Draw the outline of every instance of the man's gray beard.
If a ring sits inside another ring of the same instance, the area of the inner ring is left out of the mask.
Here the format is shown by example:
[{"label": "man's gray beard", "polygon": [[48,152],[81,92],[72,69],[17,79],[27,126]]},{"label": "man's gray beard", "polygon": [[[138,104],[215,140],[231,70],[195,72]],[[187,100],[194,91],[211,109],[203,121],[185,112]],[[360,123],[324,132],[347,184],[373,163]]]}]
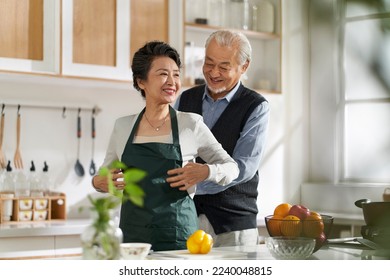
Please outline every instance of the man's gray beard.
[{"label": "man's gray beard", "polygon": [[212,92],[212,94],[219,94],[226,91],[226,87],[218,88],[216,89],[209,86],[208,87]]}]

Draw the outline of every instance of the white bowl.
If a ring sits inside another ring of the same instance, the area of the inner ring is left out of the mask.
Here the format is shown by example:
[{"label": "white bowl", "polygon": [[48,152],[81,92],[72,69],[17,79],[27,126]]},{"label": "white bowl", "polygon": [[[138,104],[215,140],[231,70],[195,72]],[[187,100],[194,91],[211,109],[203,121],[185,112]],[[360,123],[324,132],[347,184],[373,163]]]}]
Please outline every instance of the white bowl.
[{"label": "white bowl", "polygon": [[48,204],[48,199],[36,199],[35,202],[35,209],[38,210],[43,210],[47,208]]},{"label": "white bowl", "polygon": [[149,252],[151,248],[151,244],[147,243],[120,243],[120,248],[122,259],[131,260],[136,260],[136,259],[140,260],[145,259]]},{"label": "white bowl", "polygon": [[19,221],[31,221],[32,217],[32,210],[22,210],[24,211],[19,211]]},{"label": "white bowl", "polygon": [[34,215],[33,217],[34,221],[41,221],[46,220],[47,216],[47,211],[45,210],[36,210],[35,212],[34,210]]},{"label": "white bowl", "polygon": [[32,205],[33,203],[32,199],[20,199],[19,202],[19,209],[22,210],[28,210],[32,209]]}]

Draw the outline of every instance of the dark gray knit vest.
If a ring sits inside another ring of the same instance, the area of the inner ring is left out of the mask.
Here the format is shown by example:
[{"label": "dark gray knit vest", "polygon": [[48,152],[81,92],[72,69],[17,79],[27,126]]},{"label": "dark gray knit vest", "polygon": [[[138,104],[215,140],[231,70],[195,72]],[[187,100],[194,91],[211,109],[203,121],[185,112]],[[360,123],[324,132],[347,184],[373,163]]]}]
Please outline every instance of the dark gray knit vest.
[{"label": "dark gray knit vest", "polygon": [[[210,195],[195,195],[194,200],[198,214],[205,214],[212,225],[216,234],[233,231],[248,229],[257,227],[256,217],[258,212],[257,205],[257,197],[258,193],[257,189],[259,180],[258,171],[253,178],[246,182],[233,186],[222,192]],[[241,132],[250,115],[256,107],[267,100],[263,96],[241,85],[233,98],[214,126],[211,130],[216,138],[231,156]],[[180,98],[179,111],[192,112],[202,115],[202,99],[205,89],[205,85],[201,85],[183,92]],[[200,158],[199,162],[203,162]]]}]

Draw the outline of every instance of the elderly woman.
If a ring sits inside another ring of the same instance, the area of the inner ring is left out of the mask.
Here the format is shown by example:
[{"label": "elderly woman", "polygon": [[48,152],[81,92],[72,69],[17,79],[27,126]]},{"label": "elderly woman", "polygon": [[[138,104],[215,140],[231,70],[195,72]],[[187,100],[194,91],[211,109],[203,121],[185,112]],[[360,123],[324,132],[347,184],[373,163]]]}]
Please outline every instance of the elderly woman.
[{"label": "elderly woman", "polygon": [[[153,41],[147,43],[135,53],[132,62],[133,81],[134,87],[145,97],[146,107],[138,114],[119,118],[116,122],[109,144],[103,166],[108,166],[116,160],[120,160],[128,166],[135,167],[146,171],[147,176],[140,184],[145,192],[144,207],[139,207],[129,202],[123,203],[121,207],[120,226],[123,232],[125,242],[143,242],[152,243],[152,250],[174,250],[186,248],[186,240],[198,227],[196,210],[191,196],[197,183],[205,180],[214,182],[222,186],[228,184],[238,176],[238,167],[236,163],[221,146],[204,123],[201,116],[193,113],[178,112],[170,106],[175,100],[181,88],[180,73],[181,62],[178,52],[166,43],[158,41]],[[97,191],[107,192],[107,178],[97,175],[92,179],[92,184]],[[124,175],[118,170],[112,170],[114,184],[119,189],[123,188],[123,181],[119,180]],[[194,162],[199,155],[207,163],[199,164]]]}]

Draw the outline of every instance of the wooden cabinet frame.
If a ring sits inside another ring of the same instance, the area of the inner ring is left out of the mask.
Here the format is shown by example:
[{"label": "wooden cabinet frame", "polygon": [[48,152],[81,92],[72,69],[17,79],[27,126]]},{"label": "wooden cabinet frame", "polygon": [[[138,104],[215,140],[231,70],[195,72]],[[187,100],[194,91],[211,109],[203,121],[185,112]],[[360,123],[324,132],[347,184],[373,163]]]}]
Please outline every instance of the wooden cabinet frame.
[{"label": "wooden cabinet frame", "polygon": [[62,1],[62,12],[63,16],[62,29],[62,74],[65,76],[73,76],[97,78],[120,80],[130,80],[132,76],[130,65],[130,12],[130,1],[126,0],[116,0],[116,47],[116,59],[114,66],[109,66],[93,64],[85,64],[73,62],[73,42],[74,38],[73,33],[73,0],[68,0],[66,1]]},{"label": "wooden cabinet frame", "polygon": [[[59,34],[60,18],[56,15],[59,15],[60,4],[60,0],[44,0],[43,3],[43,60],[39,60],[23,59],[0,57],[0,69],[6,69],[10,71],[29,72],[52,74],[59,73]],[[33,34],[33,31],[27,31]]]}]

